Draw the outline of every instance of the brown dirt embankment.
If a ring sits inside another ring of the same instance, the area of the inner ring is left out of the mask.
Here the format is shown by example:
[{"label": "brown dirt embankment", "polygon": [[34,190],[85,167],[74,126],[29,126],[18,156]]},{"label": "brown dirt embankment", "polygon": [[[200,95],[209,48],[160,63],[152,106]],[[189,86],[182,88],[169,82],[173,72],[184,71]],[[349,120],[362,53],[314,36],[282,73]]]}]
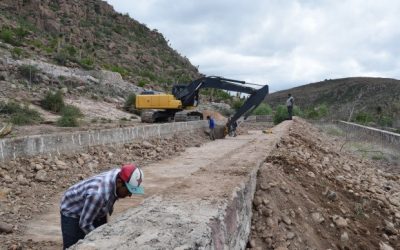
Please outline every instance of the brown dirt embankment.
[{"label": "brown dirt embankment", "polygon": [[289,134],[285,135],[260,170],[254,202],[252,228],[249,243],[250,248],[261,249],[400,249],[400,175],[395,172],[384,172],[379,167],[379,162],[370,161],[339,151],[340,145],[306,122],[296,119],[293,123]]}]

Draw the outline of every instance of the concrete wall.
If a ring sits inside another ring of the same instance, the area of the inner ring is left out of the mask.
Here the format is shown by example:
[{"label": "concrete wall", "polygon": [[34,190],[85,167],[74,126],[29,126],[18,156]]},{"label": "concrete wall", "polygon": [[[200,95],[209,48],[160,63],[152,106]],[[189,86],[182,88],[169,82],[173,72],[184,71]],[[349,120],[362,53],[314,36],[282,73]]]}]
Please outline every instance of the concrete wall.
[{"label": "concrete wall", "polygon": [[45,135],[38,135],[4,139],[0,140],[0,161],[14,159],[17,157],[38,155],[39,154],[58,154],[74,152],[93,146],[111,144],[121,144],[131,142],[137,139],[144,139],[154,137],[160,137],[171,134],[205,128],[207,127],[207,121],[193,121],[191,122],[184,122],[157,124],[147,125],[135,127],[118,128],[88,131],[83,131]]},{"label": "concrete wall", "polygon": [[378,129],[357,124],[343,121],[338,121],[337,124],[340,128],[349,133],[348,137],[352,139],[366,140],[370,139],[374,141],[382,144],[386,146],[389,146],[400,151],[400,134],[390,132]]}]

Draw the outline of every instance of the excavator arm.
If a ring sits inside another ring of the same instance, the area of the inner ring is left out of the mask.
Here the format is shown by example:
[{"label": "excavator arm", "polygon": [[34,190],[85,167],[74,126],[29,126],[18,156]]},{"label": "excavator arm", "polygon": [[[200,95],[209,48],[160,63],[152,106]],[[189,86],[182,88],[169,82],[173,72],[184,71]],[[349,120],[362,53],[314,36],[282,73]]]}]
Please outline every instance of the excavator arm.
[{"label": "excavator arm", "polygon": [[255,89],[254,87],[246,86],[244,84],[250,84],[243,81],[242,81],[212,76],[210,77],[206,77],[200,78],[194,81],[188,85],[177,85],[173,90],[173,95],[177,98],[175,99],[181,100],[183,106],[192,106],[195,100],[198,96],[198,91],[202,88],[212,88],[238,92],[245,93],[250,95],[244,103],[230,119],[226,125],[229,129],[243,114],[245,119],[265,98],[269,91],[268,85],[265,85],[259,89]]},{"label": "excavator arm", "polygon": [[264,100],[269,91],[269,89],[268,85],[266,85],[259,89],[248,97],[244,103],[230,119],[226,125],[227,128],[231,128],[234,123],[243,115],[245,120],[251,112],[256,108],[257,108],[260,103]]},{"label": "excavator arm", "polygon": [[188,85],[178,85],[174,87],[172,92],[176,99],[181,100],[183,106],[189,106],[193,105],[194,98],[198,95],[198,91],[202,88],[212,88],[238,92],[252,94],[257,91],[254,87],[245,86],[246,82],[245,81],[241,81],[224,78],[212,76],[208,77],[203,77],[196,80],[192,82]]}]

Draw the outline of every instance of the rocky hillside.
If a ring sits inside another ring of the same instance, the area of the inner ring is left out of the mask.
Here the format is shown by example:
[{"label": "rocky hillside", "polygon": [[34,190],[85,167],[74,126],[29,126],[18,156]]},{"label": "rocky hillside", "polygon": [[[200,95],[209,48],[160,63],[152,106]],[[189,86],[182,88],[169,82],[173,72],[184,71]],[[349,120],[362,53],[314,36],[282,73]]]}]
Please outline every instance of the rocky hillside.
[{"label": "rocky hillside", "polygon": [[377,118],[387,117],[394,121],[392,125],[400,127],[400,81],[395,79],[383,78],[355,77],[354,78],[346,78],[322,81],[305,85],[287,90],[281,91],[268,95],[266,101],[272,106],[276,106],[285,103],[288,93],[292,93],[295,98],[295,103],[303,110],[325,104],[329,107],[331,118],[342,119],[347,120],[353,109],[353,117],[359,114],[367,114]]},{"label": "rocky hillside", "polygon": [[142,86],[150,83],[156,85],[197,78],[199,74],[198,70],[188,60],[170,47],[167,40],[156,30],[151,30],[144,25],[126,15],[115,12],[112,6],[101,0],[76,0],[72,1],[60,0],[1,0],[0,5],[0,40],[9,45],[8,49],[12,54],[14,58],[32,58],[43,57],[56,64],[64,66],[88,69],[104,69],[120,73],[124,79]]}]

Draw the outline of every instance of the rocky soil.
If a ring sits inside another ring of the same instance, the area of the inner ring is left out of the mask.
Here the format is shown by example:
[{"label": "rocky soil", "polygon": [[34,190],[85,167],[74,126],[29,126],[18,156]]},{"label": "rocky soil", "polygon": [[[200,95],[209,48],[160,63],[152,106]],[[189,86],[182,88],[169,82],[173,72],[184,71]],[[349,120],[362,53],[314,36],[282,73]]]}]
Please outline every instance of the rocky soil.
[{"label": "rocky soil", "polygon": [[289,134],[282,138],[275,151],[270,155],[259,172],[253,210],[252,227],[248,248],[257,249],[378,249],[384,250],[400,249],[400,173],[380,169],[379,162],[367,160],[339,151],[341,142],[333,140],[304,121],[295,120]]},{"label": "rocky soil", "polygon": [[71,185],[87,177],[118,166],[128,162],[135,162],[144,167],[149,163],[178,155],[190,146],[198,146],[209,139],[200,130],[198,133],[182,134],[163,139],[154,139],[127,144],[116,147],[106,146],[94,147],[85,152],[75,155],[63,155],[55,157],[40,156],[29,158],[19,158],[13,161],[0,164],[0,249],[43,249],[60,248],[52,242],[35,243],[31,241],[23,241],[24,224],[29,220],[46,211],[55,197]]}]

